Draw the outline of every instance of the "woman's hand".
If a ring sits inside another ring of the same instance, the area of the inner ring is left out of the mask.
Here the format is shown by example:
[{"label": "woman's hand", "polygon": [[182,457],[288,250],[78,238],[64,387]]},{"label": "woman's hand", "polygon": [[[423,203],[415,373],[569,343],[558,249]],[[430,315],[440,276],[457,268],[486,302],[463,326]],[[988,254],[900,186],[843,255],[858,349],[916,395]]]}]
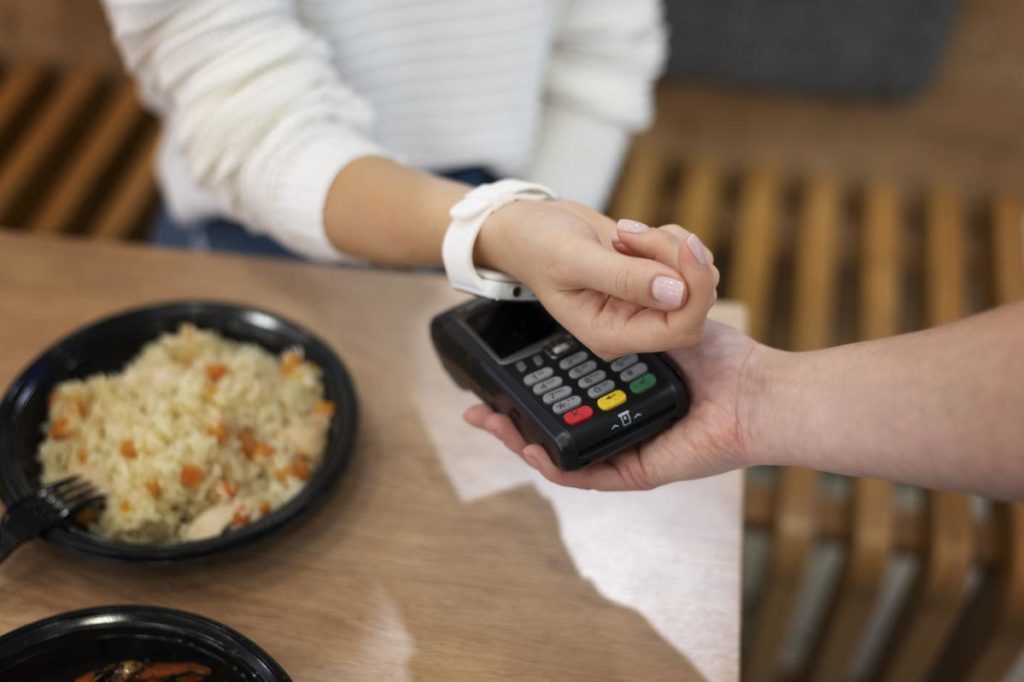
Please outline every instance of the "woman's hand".
[{"label": "woman's hand", "polygon": [[706,247],[677,226],[652,230],[632,221],[621,221],[618,230],[613,220],[577,203],[561,201],[538,202],[517,201],[502,207],[488,220],[478,239],[476,260],[516,277],[532,290],[556,320],[596,354],[606,359],[623,354],[694,345],[699,340],[708,311],[715,300],[718,272]]},{"label": "woman's hand", "polygon": [[699,346],[670,352],[684,374],[690,392],[691,406],[688,415],[652,440],[603,461],[572,472],[559,470],[540,445],[526,443],[507,416],[494,412],[485,405],[472,406],[465,414],[465,419],[474,426],[487,430],[553,483],[572,487],[601,490],[644,490],[675,481],[704,477],[752,464],[753,459],[747,449],[750,416],[743,407],[758,403],[756,396],[766,388],[766,366],[779,352],[758,344],[737,330],[709,320]]}]

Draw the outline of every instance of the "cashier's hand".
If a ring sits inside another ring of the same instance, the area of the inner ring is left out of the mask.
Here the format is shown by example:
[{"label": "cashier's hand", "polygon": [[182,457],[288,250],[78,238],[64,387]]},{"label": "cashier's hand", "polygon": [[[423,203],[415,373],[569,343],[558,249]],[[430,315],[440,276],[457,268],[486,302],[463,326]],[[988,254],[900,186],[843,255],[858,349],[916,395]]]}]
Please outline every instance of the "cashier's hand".
[{"label": "cashier's hand", "polygon": [[567,472],[557,469],[541,445],[526,443],[509,418],[481,404],[468,409],[464,418],[472,425],[487,430],[553,483],[572,487],[601,490],[645,490],[676,481],[703,477],[746,466],[752,462],[745,437],[748,419],[743,413],[744,397],[762,389],[761,368],[770,350],[730,327],[709,320],[700,344],[694,347],[672,351],[670,355],[682,370],[691,393],[691,407],[688,415],[654,439],[608,459],[576,471]]},{"label": "cashier's hand", "polygon": [[648,352],[693,345],[699,341],[708,311],[717,298],[715,289],[719,276],[710,252],[697,238],[676,225],[652,229],[633,221],[616,222],[583,205],[566,201],[517,201],[500,208],[486,223],[477,242],[477,260],[509,274],[526,284],[558,322],[596,354],[606,359],[633,352]]}]

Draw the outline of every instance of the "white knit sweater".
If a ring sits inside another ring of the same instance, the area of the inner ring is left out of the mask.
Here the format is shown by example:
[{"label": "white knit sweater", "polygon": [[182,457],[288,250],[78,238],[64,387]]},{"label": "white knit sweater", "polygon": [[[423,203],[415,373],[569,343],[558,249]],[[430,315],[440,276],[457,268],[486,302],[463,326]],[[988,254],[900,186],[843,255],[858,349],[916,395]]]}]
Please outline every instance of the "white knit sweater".
[{"label": "white knit sweater", "polygon": [[143,0],[104,0],[125,63],[140,81],[144,102],[164,119],[166,130],[157,173],[173,217],[184,223],[218,215],[227,215],[309,257],[325,261],[340,258],[323,231],[323,207],[332,178],[349,162],[365,155],[383,155],[431,171],[483,165],[499,175],[526,178],[549,185],[563,196],[599,207],[605,203],[631,132],[647,124],[651,111],[651,87],[664,59],[665,34],[658,0]]}]

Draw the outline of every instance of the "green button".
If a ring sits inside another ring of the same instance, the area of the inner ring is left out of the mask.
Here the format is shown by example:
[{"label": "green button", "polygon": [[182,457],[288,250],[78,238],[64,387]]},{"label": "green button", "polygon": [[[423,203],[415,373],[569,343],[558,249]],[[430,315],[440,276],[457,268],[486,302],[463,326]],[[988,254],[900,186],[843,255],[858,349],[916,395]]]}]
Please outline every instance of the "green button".
[{"label": "green button", "polygon": [[635,394],[640,394],[645,392],[654,386],[655,386],[657,380],[653,373],[647,373],[632,381],[629,385],[631,392]]}]

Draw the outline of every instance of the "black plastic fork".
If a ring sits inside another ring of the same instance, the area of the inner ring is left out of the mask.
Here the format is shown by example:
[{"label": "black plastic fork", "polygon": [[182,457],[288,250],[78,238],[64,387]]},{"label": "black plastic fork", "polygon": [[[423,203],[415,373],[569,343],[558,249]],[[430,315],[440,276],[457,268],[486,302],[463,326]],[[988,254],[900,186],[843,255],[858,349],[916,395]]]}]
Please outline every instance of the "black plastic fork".
[{"label": "black plastic fork", "polygon": [[0,522],[0,562],[7,558],[18,546],[60,524],[81,509],[92,504],[98,503],[104,497],[87,481],[78,477],[69,477],[43,487],[34,493],[18,500],[9,507]]}]

